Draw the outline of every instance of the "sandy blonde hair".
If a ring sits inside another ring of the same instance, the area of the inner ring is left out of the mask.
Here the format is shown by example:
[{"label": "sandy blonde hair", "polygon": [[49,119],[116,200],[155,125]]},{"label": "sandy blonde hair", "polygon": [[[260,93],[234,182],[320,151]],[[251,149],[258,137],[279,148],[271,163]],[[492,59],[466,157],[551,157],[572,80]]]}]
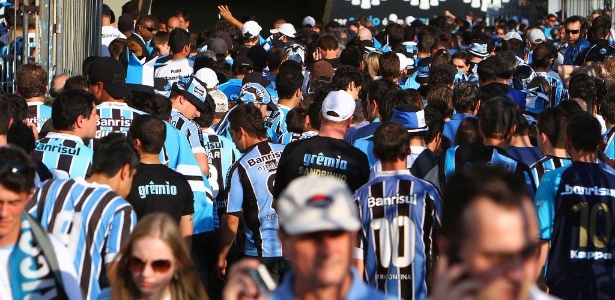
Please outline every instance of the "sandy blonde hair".
[{"label": "sandy blonde hair", "polygon": [[112,286],[112,299],[135,299],[139,297],[140,292],[133,280],[130,269],[128,268],[127,261],[131,254],[134,243],[139,240],[146,237],[155,237],[160,239],[166,243],[172,250],[175,259],[176,269],[173,278],[169,284],[171,292],[171,299],[178,300],[192,300],[209,299],[197,275],[191,260],[187,245],[180,233],[177,224],[168,214],[162,213],[152,213],[142,218],[134,229],[125,245],[120,252],[121,261],[119,262],[116,273],[116,279]]}]

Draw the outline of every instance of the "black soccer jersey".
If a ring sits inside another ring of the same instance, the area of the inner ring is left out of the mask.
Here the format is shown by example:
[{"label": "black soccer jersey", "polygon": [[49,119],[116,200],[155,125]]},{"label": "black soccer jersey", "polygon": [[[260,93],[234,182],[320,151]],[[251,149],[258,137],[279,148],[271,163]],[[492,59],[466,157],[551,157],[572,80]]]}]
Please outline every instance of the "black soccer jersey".
[{"label": "black soccer jersey", "polygon": [[367,157],[363,152],[340,139],[319,136],[315,136],[308,139],[295,141],[287,145],[280,159],[277,176],[274,186],[274,198],[277,198],[287,185],[294,179],[301,176],[311,174],[319,176],[333,176],[343,181],[348,185],[349,189],[353,192],[367,182],[369,178],[369,165]]},{"label": "black soccer jersey", "polygon": [[570,165],[548,172],[543,176],[535,200],[540,226],[540,238],[551,241],[547,264],[546,281],[552,295],[566,299],[611,299],[615,293],[615,263],[613,256],[615,249],[615,241],[613,237],[613,226],[615,222],[615,175],[605,170],[601,165],[593,163],[574,162]]}]

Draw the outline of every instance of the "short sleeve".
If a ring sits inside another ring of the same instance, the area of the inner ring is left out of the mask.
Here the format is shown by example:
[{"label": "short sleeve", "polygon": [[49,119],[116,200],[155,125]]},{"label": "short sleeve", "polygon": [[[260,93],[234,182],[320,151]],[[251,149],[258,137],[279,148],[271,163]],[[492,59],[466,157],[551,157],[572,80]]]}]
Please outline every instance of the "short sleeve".
[{"label": "short sleeve", "polygon": [[132,231],[136,225],[136,221],[137,219],[136,214],[131,206],[126,201],[126,204],[118,208],[113,217],[106,243],[106,250],[105,263],[109,263],[113,261],[121,249],[127,241]]},{"label": "short sleeve", "polygon": [[226,213],[236,213],[241,211],[243,202],[243,187],[241,182],[240,177],[239,171],[240,167],[235,168],[230,176],[228,184],[228,189],[227,208]]},{"label": "short sleeve", "polygon": [[546,240],[550,240],[552,235],[554,215],[555,199],[561,176],[561,170],[556,170],[545,173],[542,178],[535,196],[534,203],[538,215],[539,231],[539,238]]}]

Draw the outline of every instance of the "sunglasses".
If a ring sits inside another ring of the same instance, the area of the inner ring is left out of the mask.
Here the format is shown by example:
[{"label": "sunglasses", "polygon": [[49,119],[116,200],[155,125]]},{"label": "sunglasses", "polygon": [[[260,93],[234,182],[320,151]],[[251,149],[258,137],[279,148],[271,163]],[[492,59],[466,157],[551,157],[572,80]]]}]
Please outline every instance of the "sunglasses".
[{"label": "sunglasses", "polygon": [[566,33],[575,34],[581,33],[580,32],[580,30],[573,30],[565,29]]},{"label": "sunglasses", "polygon": [[0,161],[0,174],[3,174],[7,172],[13,175],[15,175],[28,176],[32,171],[25,163],[17,162],[12,162]]},{"label": "sunglasses", "polygon": [[556,22],[556,19],[550,19],[547,21],[552,22]]},{"label": "sunglasses", "polygon": [[145,28],[150,32],[152,32],[156,30],[156,28],[150,27],[143,26],[145,27],[143,28]]},{"label": "sunglasses", "polygon": [[171,260],[160,260],[148,261],[144,261],[139,258],[133,256],[127,259],[127,264],[130,270],[134,273],[142,273],[145,267],[149,261],[151,267],[154,272],[159,273],[164,273],[168,271],[171,267]]}]

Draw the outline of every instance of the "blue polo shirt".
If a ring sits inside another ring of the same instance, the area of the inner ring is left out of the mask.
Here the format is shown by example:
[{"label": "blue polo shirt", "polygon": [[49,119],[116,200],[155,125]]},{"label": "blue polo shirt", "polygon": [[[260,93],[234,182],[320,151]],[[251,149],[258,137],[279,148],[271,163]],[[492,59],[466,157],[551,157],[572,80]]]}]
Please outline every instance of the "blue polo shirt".
[{"label": "blue polo shirt", "polygon": [[[352,266],[351,270],[352,276],[352,283],[347,295],[346,294],[345,300],[368,300],[391,299],[396,299],[387,296],[381,292],[369,286],[361,280],[356,269]],[[270,300],[274,300],[295,299],[295,295],[293,289],[293,281],[294,272],[292,271],[287,273],[281,283],[272,293],[267,299]]]}]

